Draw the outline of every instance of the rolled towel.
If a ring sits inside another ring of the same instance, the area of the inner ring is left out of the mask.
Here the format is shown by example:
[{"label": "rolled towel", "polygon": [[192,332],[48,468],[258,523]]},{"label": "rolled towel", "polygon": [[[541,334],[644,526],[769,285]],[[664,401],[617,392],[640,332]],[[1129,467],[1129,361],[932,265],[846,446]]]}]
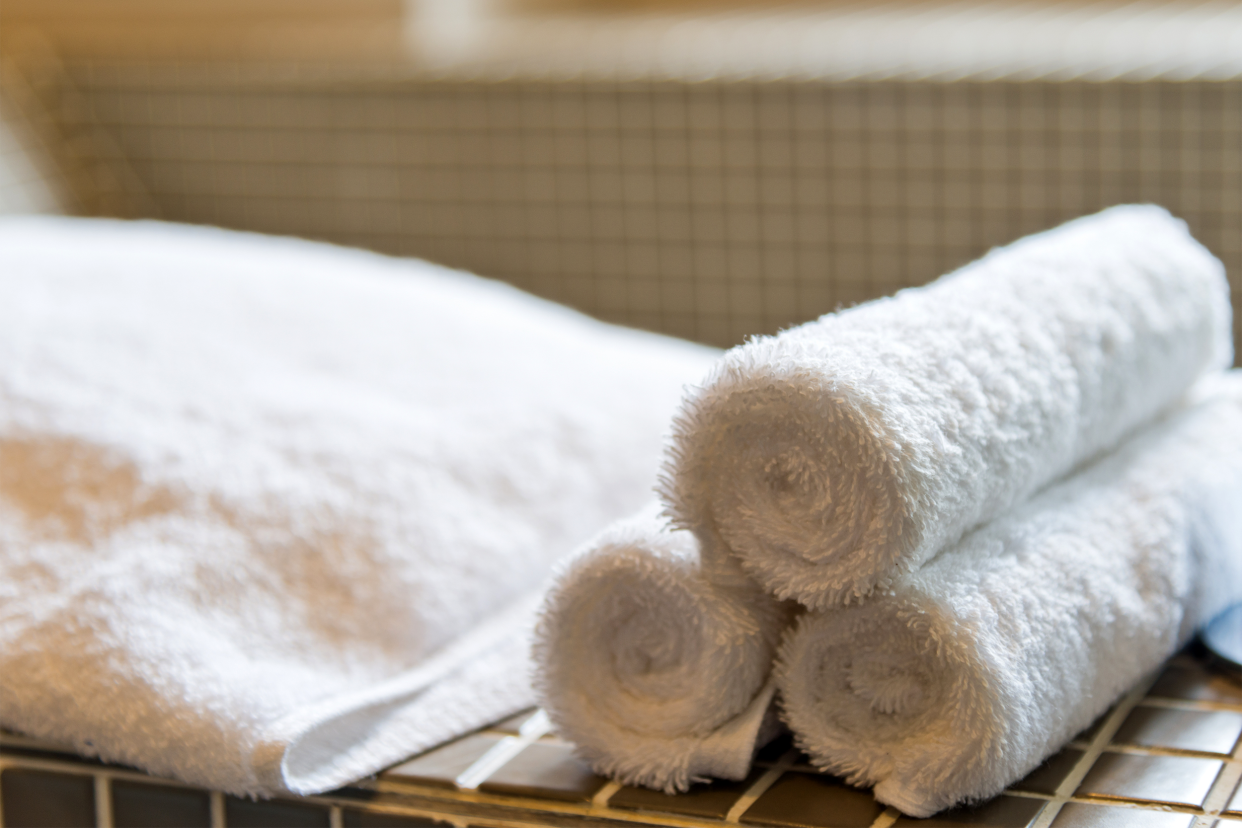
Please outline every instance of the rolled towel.
[{"label": "rolled towel", "polygon": [[1013,513],[972,533],[885,593],[859,605],[804,616],[782,644],[777,669],[786,720],[816,765],[858,784],[875,785],[875,798],[920,818],[960,802],[990,797],[1027,773],[1101,714],[1115,699],[1187,641],[1196,626],[1242,595],[1242,378],[1232,374],[1197,403],[1127,443],[1121,450],[1043,493]]},{"label": "rolled towel", "polygon": [[776,647],[788,619],[785,607],[743,580],[709,581],[701,569],[697,542],[689,532],[666,530],[655,503],[633,517],[610,526],[562,566],[546,599],[535,635],[536,691],[558,733],[572,742],[596,771],[626,783],[677,792],[706,777],[743,778],[749,770],[754,750],[777,723],[770,710],[774,689],[770,675]]},{"label": "rolled towel", "polygon": [[698,534],[708,558],[733,553],[759,582],[778,595],[819,609],[861,597],[1095,455],[1171,406],[1197,378],[1232,362],[1231,314],[1223,266],[1188,234],[1185,224],[1155,206],[1122,206],[1019,241],[925,287],[899,293],[733,349],[680,408],[660,490],[676,525]]}]

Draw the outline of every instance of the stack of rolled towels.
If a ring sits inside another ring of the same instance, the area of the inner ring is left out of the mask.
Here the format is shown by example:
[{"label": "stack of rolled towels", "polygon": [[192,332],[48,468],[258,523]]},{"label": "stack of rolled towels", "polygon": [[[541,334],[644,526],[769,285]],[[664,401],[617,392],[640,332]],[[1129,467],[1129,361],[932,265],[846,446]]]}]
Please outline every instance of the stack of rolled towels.
[{"label": "stack of rolled towels", "polygon": [[877,799],[915,817],[992,796],[1039,765],[1186,642],[1200,623],[1242,596],[1242,376],[1232,375],[1231,311],[1223,267],[1177,220],[1156,206],[1122,206],[1019,241],[928,285],[832,314],[726,352],[700,386],[687,390],[668,444],[657,504],[606,530],[563,565],[543,607],[536,643],[537,690],[556,727],[599,773],[673,793],[707,777],[743,778],[755,750],[785,722],[816,766],[874,790]]}]

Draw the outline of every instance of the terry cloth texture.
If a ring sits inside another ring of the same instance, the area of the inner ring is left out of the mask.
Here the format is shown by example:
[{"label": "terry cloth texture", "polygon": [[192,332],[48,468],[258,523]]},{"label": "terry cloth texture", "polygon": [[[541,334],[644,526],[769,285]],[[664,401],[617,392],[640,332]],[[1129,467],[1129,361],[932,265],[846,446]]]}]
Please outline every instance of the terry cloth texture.
[{"label": "terry cloth texture", "polygon": [[787,721],[816,765],[874,789],[876,798],[914,816],[926,816],[959,802],[990,797],[1027,773],[1101,714],[1112,702],[1188,640],[1197,625],[1242,596],[1242,374],[1206,379],[1201,398],[1126,443],[1121,449],[962,540],[895,585],[862,604],[804,616],[781,645],[778,679]]},{"label": "terry cloth texture", "polygon": [[774,686],[770,678],[775,649],[788,620],[787,609],[749,583],[713,583],[702,570],[697,541],[690,532],[668,530],[655,503],[633,517],[612,525],[561,566],[545,601],[535,638],[536,683],[541,702],[560,735],[572,741],[596,771],[621,781],[674,792],[712,776],[740,780],[748,773],[756,747],[776,732],[771,708]]},{"label": "terry cloth texture", "polygon": [[1232,362],[1228,289],[1221,264],[1189,235],[1184,223],[1155,206],[1121,206],[1019,241],[925,287],[905,291],[733,349],[682,403],[660,490],[677,526],[696,533],[707,558],[736,554],[748,572],[774,594],[820,609],[860,598],[902,572],[910,571],[971,528],[1008,510],[1169,408],[1200,377]]},{"label": "terry cloth texture", "polygon": [[493,282],[431,265],[301,241],[155,223],[16,217],[0,227],[0,725],[156,773],[238,794],[309,793],[339,786],[530,703],[527,641],[535,603],[522,597],[542,584],[556,559],[650,499],[664,433],[684,383],[704,375],[718,351],[609,326]]}]

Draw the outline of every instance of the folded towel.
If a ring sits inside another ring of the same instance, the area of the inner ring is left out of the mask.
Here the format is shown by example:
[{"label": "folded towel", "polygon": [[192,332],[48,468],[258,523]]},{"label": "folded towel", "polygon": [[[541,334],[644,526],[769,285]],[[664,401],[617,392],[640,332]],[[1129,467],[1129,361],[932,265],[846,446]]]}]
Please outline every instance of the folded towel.
[{"label": "folded towel", "polygon": [[782,645],[777,675],[787,721],[816,765],[859,784],[875,785],[875,798],[913,816],[925,816],[962,801],[990,797],[1027,773],[1101,714],[1112,702],[1188,640],[1196,626],[1242,595],[1242,373],[1209,382],[1201,400],[1125,444],[1123,448],[947,549],[893,587],[861,604],[803,616]]},{"label": "folded towel", "polygon": [[1015,243],[931,284],[851,309],[771,337],[758,338],[727,353],[703,385],[682,403],[661,489],[675,524],[699,535],[706,557],[736,554],[750,573],[775,594],[819,609],[861,597],[1097,454],[1173,404],[1195,379],[1232,361],[1228,289],[1221,264],[1188,235],[1185,225],[1155,206],[1117,207]]},{"label": "folded towel", "polygon": [[755,748],[775,732],[776,719],[770,712],[774,689],[770,676],[776,646],[787,623],[787,609],[745,581],[709,581],[701,567],[697,543],[691,533],[666,529],[655,503],[633,517],[609,527],[561,566],[545,601],[535,637],[536,682],[541,702],[559,734],[571,741],[596,771],[620,781],[675,792],[709,776],[740,780],[748,773]]},{"label": "folded towel", "polygon": [[343,784],[531,702],[526,641],[535,603],[522,597],[541,585],[557,558],[649,499],[665,429],[684,383],[705,373],[718,351],[602,324],[493,282],[438,267],[302,241],[153,223],[11,218],[0,222],[0,710],[0,724],[121,763],[239,794],[309,793]]}]

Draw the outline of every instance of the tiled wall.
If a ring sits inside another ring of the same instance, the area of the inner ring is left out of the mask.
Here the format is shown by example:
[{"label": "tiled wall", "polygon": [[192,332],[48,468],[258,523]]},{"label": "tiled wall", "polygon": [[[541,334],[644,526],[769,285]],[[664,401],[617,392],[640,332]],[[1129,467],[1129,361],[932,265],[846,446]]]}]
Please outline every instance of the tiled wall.
[{"label": "tiled wall", "polygon": [[1242,81],[1203,82],[967,81],[649,81],[457,79],[319,69],[73,68],[69,74],[85,107],[64,121],[67,129],[88,117],[163,218],[321,238],[430,259],[497,277],[605,318],[723,345],[937,276],[1001,243],[1118,202],[1157,202],[1187,219],[1195,235],[1226,262],[1237,293],[1242,280]]}]

